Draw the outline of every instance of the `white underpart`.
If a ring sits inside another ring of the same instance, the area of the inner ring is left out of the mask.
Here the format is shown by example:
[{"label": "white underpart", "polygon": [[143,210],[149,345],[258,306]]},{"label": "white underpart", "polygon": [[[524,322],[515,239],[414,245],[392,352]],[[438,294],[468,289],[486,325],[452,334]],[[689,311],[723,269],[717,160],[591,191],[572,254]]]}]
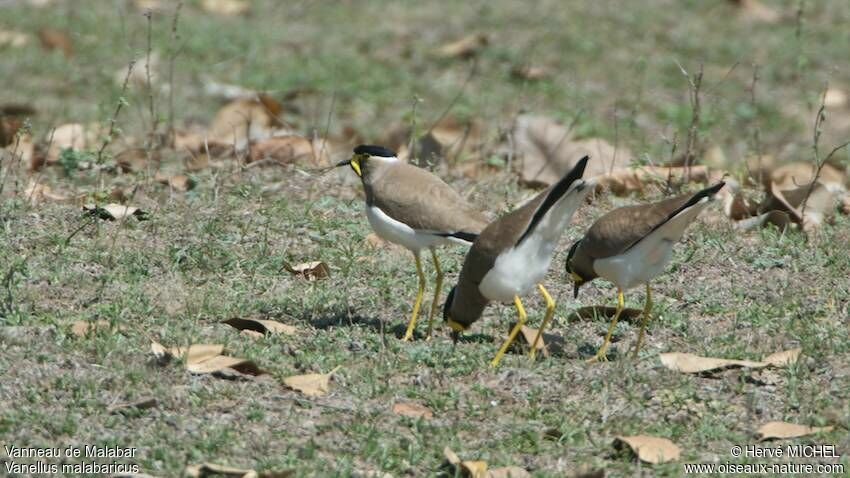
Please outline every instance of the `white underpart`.
[{"label": "white underpart", "polygon": [[[560,238],[575,212],[589,192],[594,188],[589,181],[578,180],[570,189],[547,213],[532,232],[522,243],[505,251],[498,256],[493,267],[484,277],[479,287],[480,292],[487,298],[494,301],[511,302],[515,296],[524,296],[543,280],[549,268]],[[581,190],[576,190],[583,182],[586,186]]]},{"label": "white underpart", "polygon": [[373,206],[367,206],[366,211],[367,217],[373,229],[378,236],[386,240],[403,246],[416,254],[423,248],[433,247],[451,243],[457,243],[469,245],[469,242],[454,238],[448,238],[437,235],[430,231],[426,231],[416,230],[405,224],[392,218],[377,207]]},{"label": "white underpart", "polygon": [[681,239],[687,227],[707,206],[710,202],[710,198],[704,198],[696,204],[682,211],[663,225],[645,237],[633,247],[623,254],[603,259],[597,259],[594,263],[594,270],[600,276],[612,282],[618,287],[624,290],[646,283],[664,270],[671,257],[674,244]]}]

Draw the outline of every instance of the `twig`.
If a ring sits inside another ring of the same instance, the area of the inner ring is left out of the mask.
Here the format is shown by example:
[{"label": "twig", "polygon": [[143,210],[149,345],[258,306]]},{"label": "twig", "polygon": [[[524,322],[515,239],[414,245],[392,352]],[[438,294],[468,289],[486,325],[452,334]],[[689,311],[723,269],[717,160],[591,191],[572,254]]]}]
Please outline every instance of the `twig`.
[{"label": "twig", "polygon": [[172,22],[170,48],[168,78],[169,85],[168,114],[168,123],[167,127],[168,141],[173,143],[174,135],[174,69],[177,58],[183,50],[183,45],[175,49],[175,45],[179,40],[178,25],[180,13],[183,6],[182,0],[177,4]]},{"label": "twig", "polygon": [[123,82],[121,94],[117,102],[116,108],[110,121],[110,127],[108,133],[97,154],[97,163],[98,165],[102,164],[102,156],[105,149],[111,142],[115,130],[115,126],[117,122],[117,118],[122,108],[127,102],[125,98],[126,91],[128,87],[129,80],[136,62],[135,60],[131,60],[128,65],[127,73]]},{"label": "twig", "polygon": [[800,207],[800,216],[805,218],[805,212],[808,200],[814,189],[815,185],[818,181],[823,168],[837,152],[850,145],[850,140],[844,142],[832,149],[827,156],[822,159],[820,158],[819,143],[822,131],[821,127],[826,120],[825,111],[826,96],[828,91],[828,85],[826,85],[821,96],[821,102],[815,118],[813,132],[813,145],[812,145],[814,165],[814,175],[808,186],[808,188]]},{"label": "twig", "polygon": [[695,149],[698,138],[698,129],[700,121],[701,106],[700,101],[700,89],[702,84],[703,74],[703,64],[701,63],[697,74],[692,77],[677,61],[676,63],[679,68],[688,81],[689,85],[690,101],[692,112],[691,124],[688,130],[688,136],[686,146],[684,166],[685,166],[683,182],[686,183],[690,181],[690,169],[695,152]]},{"label": "twig", "polygon": [[147,10],[144,15],[147,20],[147,39],[146,62],[145,66],[146,72],[146,87],[148,92],[149,106],[149,111],[151,119],[151,140],[156,137],[157,121],[155,113],[155,109],[153,89],[151,77],[150,65],[152,48],[152,14],[151,10]]},{"label": "twig", "polygon": [[[751,97],[750,103],[754,113],[754,121],[755,125],[753,133],[753,140],[756,151],[758,172],[757,184],[763,184],[764,180],[763,175],[763,167],[762,163],[763,159],[763,150],[760,135],[760,128],[757,115],[757,83],[760,78],[759,75],[759,68],[758,64],[754,64],[753,75],[750,89]],[[749,171],[751,177],[753,176],[752,171]],[[746,167],[749,169],[749,163]]]}]

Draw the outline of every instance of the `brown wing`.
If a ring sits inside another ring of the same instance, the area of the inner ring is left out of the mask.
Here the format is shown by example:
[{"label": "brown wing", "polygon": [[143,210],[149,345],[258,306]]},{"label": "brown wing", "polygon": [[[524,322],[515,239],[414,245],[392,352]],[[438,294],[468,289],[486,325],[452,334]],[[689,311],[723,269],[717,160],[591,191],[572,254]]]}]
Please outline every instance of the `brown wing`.
[{"label": "brown wing", "polygon": [[669,214],[683,205],[690,199],[691,195],[683,195],[647,205],[641,205],[629,206],[616,209],[604,215],[595,222],[588,231],[580,244],[581,253],[586,255],[592,259],[602,259],[620,254],[649,233],[655,226],[668,218]]},{"label": "brown wing", "polygon": [[422,169],[406,164],[398,164],[388,168],[370,185],[372,190],[367,192],[367,200],[392,218],[404,223],[414,229],[444,233],[465,232],[475,234],[480,233],[487,224],[486,217],[470,205],[464,198],[438,177]]}]

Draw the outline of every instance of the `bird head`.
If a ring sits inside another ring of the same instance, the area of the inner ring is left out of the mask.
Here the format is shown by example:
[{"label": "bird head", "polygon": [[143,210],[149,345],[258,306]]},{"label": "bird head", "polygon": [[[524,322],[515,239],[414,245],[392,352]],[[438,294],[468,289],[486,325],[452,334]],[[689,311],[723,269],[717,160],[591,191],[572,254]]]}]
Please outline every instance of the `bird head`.
[{"label": "bird head", "polygon": [[574,243],[569,250],[567,258],[565,262],[565,267],[566,271],[570,276],[574,284],[574,298],[577,298],[581,286],[590,280],[583,277],[577,270],[573,262],[579,245],[581,241],[579,240]]},{"label": "bird head", "polygon": [[461,332],[465,331],[468,327],[452,319],[451,310],[453,303],[457,286],[455,286],[450,290],[443,307],[443,318],[447,325],[452,329],[451,336],[454,343],[457,343]]},{"label": "bird head", "polygon": [[353,155],[350,159],[337,163],[335,167],[350,166],[359,177],[363,177],[364,172],[368,169],[370,163],[377,161],[395,161],[397,157],[395,152],[385,147],[374,145],[359,145],[354,150]]}]

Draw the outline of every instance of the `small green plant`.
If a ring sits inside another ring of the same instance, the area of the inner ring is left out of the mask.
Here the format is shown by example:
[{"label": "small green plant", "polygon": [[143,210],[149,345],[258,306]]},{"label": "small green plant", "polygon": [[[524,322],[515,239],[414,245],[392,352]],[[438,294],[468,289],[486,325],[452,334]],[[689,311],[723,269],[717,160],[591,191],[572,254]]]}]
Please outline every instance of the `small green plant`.
[{"label": "small green plant", "polygon": [[65,175],[70,176],[75,171],[79,169],[83,164],[92,162],[95,156],[92,152],[88,151],[75,150],[71,148],[62,148],[60,152],[58,163],[62,168]]}]

